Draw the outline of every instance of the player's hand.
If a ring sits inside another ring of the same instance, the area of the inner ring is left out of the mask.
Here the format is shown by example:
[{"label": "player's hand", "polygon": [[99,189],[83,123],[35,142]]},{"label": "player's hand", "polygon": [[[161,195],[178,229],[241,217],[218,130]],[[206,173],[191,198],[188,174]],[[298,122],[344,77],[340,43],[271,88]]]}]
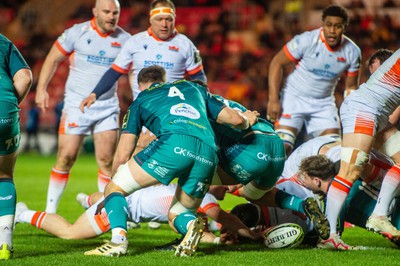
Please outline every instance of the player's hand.
[{"label": "player's hand", "polygon": [[274,122],[279,119],[279,118],[281,114],[281,105],[279,100],[269,100],[267,106],[267,120]]},{"label": "player's hand", "polygon": [[258,111],[255,111],[247,110],[242,114],[248,119],[250,127],[254,125],[254,124],[258,122],[258,118],[260,115]]},{"label": "player's hand", "polygon": [[37,90],[35,98],[35,102],[38,107],[40,108],[43,113],[45,113],[46,109],[49,105],[49,96],[47,92],[48,91],[42,90]]},{"label": "player's hand", "polygon": [[82,112],[84,113],[84,109],[85,107],[89,108],[94,102],[95,104],[96,99],[96,95],[95,93],[91,93],[90,95],[81,102],[80,107],[79,107]]},{"label": "player's hand", "polygon": [[137,147],[141,147],[143,149],[147,147],[152,141],[156,139],[156,136],[149,130],[142,130],[142,132],[141,132],[137,143]]}]

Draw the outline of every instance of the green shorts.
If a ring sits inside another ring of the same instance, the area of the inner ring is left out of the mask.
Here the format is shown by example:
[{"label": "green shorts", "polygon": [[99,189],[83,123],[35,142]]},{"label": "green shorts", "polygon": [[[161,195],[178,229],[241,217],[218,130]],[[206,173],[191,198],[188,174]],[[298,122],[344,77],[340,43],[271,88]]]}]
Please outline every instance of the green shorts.
[{"label": "green shorts", "polygon": [[258,185],[269,188],[273,187],[280,176],[283,170],[285,159],[285,150],[282,140],[275,134],[268,134],[256,133],[245,137],[236,143],[227,147],[221,147],[218,154],[220,159],[219,164],[226,173],[240,183],[245,185],[251,181],[255,181]]},{"label": "green shorts", "polygon": [[165,135],[154,141],[145,149],[134,156],[135,161],[148,173],[164,185],[168,185],[174,178],[178,178],[178,183],[187,194],[197,198],[203,198],[211,183],[218,161],[215,149],[207,144],[196,138],[185,135]]},{"label": "green shorts", "polygon": [[0,155],[7,155],[17,151],[20,145],[20,138],[21,138],[19,121],[20,123],[19,112],[19,108],[12,103],[4,102],[0,102]]}]

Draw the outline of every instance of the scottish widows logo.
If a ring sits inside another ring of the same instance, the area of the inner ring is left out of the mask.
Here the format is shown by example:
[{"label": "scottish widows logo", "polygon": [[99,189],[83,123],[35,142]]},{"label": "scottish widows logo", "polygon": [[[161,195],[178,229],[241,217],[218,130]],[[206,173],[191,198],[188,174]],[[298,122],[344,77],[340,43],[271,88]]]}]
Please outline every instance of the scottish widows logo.
[{"label": "scottish widows logo", "polygon": [[182,116],[193,119],[199,119],[200,117],[200,113],[192,106],[188,104],[184,103],[180,103],[171,107],[170,112],[172,115],[181,116]]}]

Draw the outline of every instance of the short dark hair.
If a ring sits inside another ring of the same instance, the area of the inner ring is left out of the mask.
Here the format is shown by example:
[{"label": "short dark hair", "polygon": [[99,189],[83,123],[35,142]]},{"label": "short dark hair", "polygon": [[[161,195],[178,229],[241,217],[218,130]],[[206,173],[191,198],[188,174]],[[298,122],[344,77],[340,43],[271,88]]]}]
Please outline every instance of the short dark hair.
[{"label": "short dark hair", "polygon": [[255,205],[250,203],[246,203],[244,204],[240,204],[236,205],[231,211],[231,215],[232,214],[236,216],[249,228],[257,226],[258,223],[260,219],[260,213],[258,207]]},{"label": "short dark hair", "polygon": [[322,17],[322,21],[325,21],[325,17],[330,16],[341,17],[343,20],[346,27],[349,23],[349,17],[347,12],[345,8],[339,5],[331,5],[329,6],[323,10]]},{"label": "short dark hair", "polygon": [[387,60],[393,53],[394,52],[388,49],[384,49],[382,48],[380,49],[379,49],[368,58],[366,62],[368,68],[369,67],[370,67],[375,60],[376,59],[378,59],[381,65],[382,64]]},{"label": "short dark hair", "polygon": [[146,83],[150,82],[155,83],[162,83],[166,82],[166,72],[164,68],[160,66],[154,65],[141,69],[138,75],[138,83]]},{"label": "short dark hair", "polygon": [[300,171],[305,173],[311,177],[317,177],[323,180],[327,180],[335,176],[335,164],[324,155],[313,155],[315,156],[310,156],[302,160],[300,166]]},{"label": "short dark hair", "polygon": [[151,10],[157,7],[157,5],[167,6],[171,7],[175,12],[175,7],[174,3],[170,0],[153,0],[150,5],[150,10]]}]

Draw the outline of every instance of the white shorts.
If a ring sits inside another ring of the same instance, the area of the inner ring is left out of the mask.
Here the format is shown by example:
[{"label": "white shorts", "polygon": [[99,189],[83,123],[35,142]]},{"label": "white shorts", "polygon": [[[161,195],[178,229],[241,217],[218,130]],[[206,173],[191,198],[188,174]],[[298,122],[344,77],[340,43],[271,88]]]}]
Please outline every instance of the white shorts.
[{"label": "white shorts", "polygon": [[351,100],[346,98],[342,104],[340,110],[340,117],[342,125],[343,134],[353,133],[357,133],[364,134],[371,136],[375,136],[377,132],[381,131],[387,127],[388,123],[388,117],[377,110],[368,106],[364,103],[359,102]]},{"label": "white shorts", "polygon": [[313,137],[318,136],[323,131],[327,129],[339,129],[340,127],[337,108],[335,104],[334,97],[332,96],[321,99],[317,99],[308,97],[304,97],[284,92],[282,94],[282,114],[278,122],[278,125],[294,127],[299,133],[304,123],[307,134],[313,134]]},{"label": "white shorts", "polygon": [[84,135],[88,135],[100,132],[111,130],[119,129],[119,116],[120,110],[118,100],[114,99],[110,99],[102,101],[97,101],[89,108],[85,108],[85,112],[83,114],[79,108],[80,107],[73,107],[65,106],[63,110],[59,130],[59,134]]}]

